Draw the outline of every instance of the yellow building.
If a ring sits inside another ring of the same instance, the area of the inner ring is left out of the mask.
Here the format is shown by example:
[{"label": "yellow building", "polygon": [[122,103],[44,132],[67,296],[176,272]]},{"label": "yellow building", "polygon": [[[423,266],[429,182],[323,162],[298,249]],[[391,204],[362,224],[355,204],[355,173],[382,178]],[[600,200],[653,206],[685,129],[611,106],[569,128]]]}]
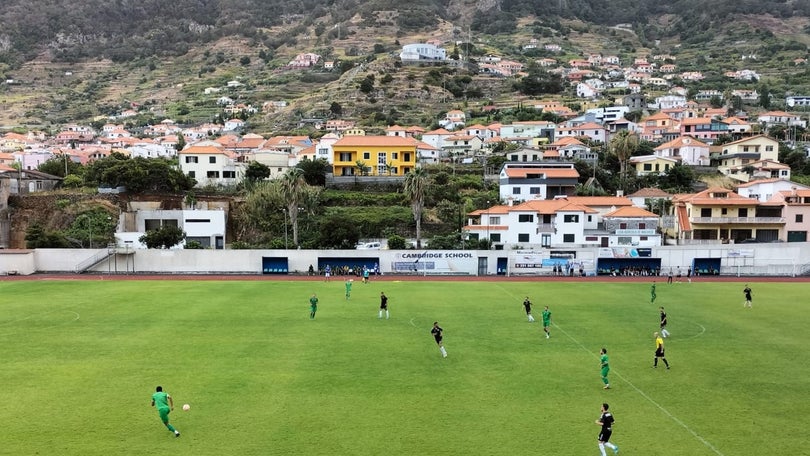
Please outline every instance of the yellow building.
[{"label": "yellow building", "polygon": [[784,227],[786,221],[782,214],[782,206],[777,204],[761,203],[757,199],[744,197],[730,190],[718,187],[712,187],[699,193],[682,195],[678,195],[673,198],[673,211],[675,218],[675,233],[669,233],[678,239],[680,244],[722,242],[741,242],[755,240],[762,242],[769,242],[779,239],[779,233]]},{"label": "yellow building", "polygon": [[[388,136],[372,136],[345,136],[337,141],[332,145],[333,155],[333,172],[335,176],[369,175],[382,176],[403,176],[413,170],[416,165],[418,141],[410,137]],[[359,164],[365,169],[361,170]]]}]

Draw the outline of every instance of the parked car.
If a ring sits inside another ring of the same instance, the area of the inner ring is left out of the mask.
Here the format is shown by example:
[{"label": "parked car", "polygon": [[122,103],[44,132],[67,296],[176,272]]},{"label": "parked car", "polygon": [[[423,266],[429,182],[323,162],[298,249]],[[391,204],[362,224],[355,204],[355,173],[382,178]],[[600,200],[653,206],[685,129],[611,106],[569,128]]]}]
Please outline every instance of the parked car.
[{"label": "parked car", "polygon": [[380,250],[382,247],[380,242],[368,242],[364,243],[361,243],[356,246],[356,249],[361,250]]}]

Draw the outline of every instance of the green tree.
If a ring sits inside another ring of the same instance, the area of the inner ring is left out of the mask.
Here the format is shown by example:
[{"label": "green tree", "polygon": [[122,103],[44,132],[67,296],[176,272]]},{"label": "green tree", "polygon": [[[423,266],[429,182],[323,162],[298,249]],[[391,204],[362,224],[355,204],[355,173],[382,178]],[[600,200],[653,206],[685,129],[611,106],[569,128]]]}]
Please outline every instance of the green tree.
[{"label": "green tree", "polygon": [[255,183],[259,181],[267,179],[271,175],[271,171],[269,167],[262,163],[255,161],[251,161],[247,167],[245,173],[245,179],[251,183]]},{"label": "green tree", "polygon": [[403,192],[410,202],[414,220],[416,224],[416,245],[417,249],[421,248],[421,224],[422,214],[424,207],[424,201],[427,185],[427,174],[423,168],[416,168],[405,176]]},{"label": "green tree", "polygon": [[139,241],[144,244],[150,249],[169,249],[181,243],[186,237],[186,233],[177,226],[165,225],[156,230],[150,230],[140,237],[139,236]]},{"label": "green tree", "polygon": [[32,223],[27,229],[25,235],[26,246],[28,249],[47,248],[68,248],[72,246],[64,235],[60,232],[48,231],[39,223]]},{"label": "green tree", "polygon": [[638,136],[628,130],[621,130],[610,140],[609,149],[612,154],[618,159],[620,166],[620,172],[622,180],[626,179],[627,162],[638,146]]},{"label": "green tree", "polygon": [[175,144],[175,148],[177,151],[181,151],[185,148],[186,144],[185,136],[181,134],[177,134],[177,143]]},{"label": "green tree", "polygon": [[392,249],[394,250],[401,249],[405,249],[407,245],[407,240],[402,236],[395,234],[391,234],[387,239],[387,245],[388,249]]},{"label": "green tree", "polygon": [[118,152],[113,152],[110,156],[95,161],[86,167],[84,177],[86,185],[93,186],[126,187],[129,192],[136,193],[183,192],[192,188],[196,185],[196,181],[182,173],[172,161],[162,158],[155,158],[149,159],[141,157],[131,158]]},{"label": "green tree", "polygon": [[61,154],[53,157],[40,164],[37,169],[42,172],[56,176],[63,177],[63,178],[70,174],[79,175],[81,174],[83,169],[82,165],[71,160],[67,154]]},{"label": "green tree", "polygon": [[303,177],[303,171],[298,168],[291,168],[282,176],[281,183],[281,193],[286,204],[286,211],[293,229],[293,245],[298,246],[298,225],[299,207],[305,196],[305,186],[307,185]]},{"label": "green tree", "polygon": [[326,159],[321,158],[310,160],[306,157],[295,166],[302,170],[305,182],[310,185],[323,187],[326,183],[326,175],[332,172],[332,167]]},{"label": "green tree", "polygon": [[321,248],[351,249],[355,247],[360,238],[360,233],[358,225],[354,219],[342,213],[334,213],[323,216],[319,228],[319,232],[318,243]]}]

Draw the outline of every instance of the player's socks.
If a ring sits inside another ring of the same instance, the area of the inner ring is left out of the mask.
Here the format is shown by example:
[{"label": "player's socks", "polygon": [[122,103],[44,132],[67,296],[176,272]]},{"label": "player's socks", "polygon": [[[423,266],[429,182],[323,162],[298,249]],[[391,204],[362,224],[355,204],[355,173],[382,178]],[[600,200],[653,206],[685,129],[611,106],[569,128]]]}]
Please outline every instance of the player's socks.
[{"label": "player's socks", "polygon": [[667,358],[663,358],[664,364],[666,365],[667,369],[669,369],[669,365],[667,360],[665,359]]},{"label": "player's socks", "polygon": [[618,453],[618,446],[609,442],[606,442],[604,445],[609,448],[611,448],[615,455],[616,454]]},{"label": "player's socks", "polygon": [[654,359],[654,366],[652,367],[657,367],[658,362],[658,358],[656,356]]},{"label": "player's socks", "polygon": [[440,347],[440,351],[443,357],[447,357],[447,353],[444,347]]},{"label": "player's socks", "polygon": [[382,317],[382,311],[379,311],[378,318],[379,319],[383,318]]},{"label": "player's socks", "polygon": [[175,433],[177,432],[175,428],[170,424],[166,424],[166,426],[171,432],[175,432]]},{"label": "player's socks", "polygon": [[601,456],[607,456],[605,450],[604,444],[600,443],[598,445],[600,452]]},{"label": "player's socks", "polygon": [[180,432],[176,430],[174,431],[175,437],[179,437],[180,436]]},{"label": "player's socks", "polygon": [[388,311],[386,309],[386,319],[389,319],[390,315]]}]

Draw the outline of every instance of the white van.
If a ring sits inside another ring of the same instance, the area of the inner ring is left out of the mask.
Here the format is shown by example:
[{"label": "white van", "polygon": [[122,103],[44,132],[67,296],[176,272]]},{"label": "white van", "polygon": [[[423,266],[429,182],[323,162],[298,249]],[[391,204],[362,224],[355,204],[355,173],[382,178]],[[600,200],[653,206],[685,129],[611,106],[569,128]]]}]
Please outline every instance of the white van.
[{"label": "white van", "polygon": [[357,244],[356,249],[361,250],[379,250],[382,248],[380,242],[367,242],[365,243]]}]

